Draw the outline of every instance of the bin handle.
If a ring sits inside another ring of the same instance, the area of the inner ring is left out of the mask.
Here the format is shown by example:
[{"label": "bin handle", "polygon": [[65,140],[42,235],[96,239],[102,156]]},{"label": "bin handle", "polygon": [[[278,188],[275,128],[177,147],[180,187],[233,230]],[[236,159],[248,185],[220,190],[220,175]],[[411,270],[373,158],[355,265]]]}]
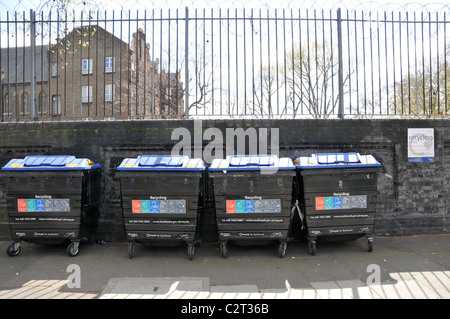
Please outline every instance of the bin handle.
[{"label": "bin handle", "polygon": [[295,211],[297,211],[302,224],[301,229],[304,229],[303,215],[300,208],[298,204],[298,200],[297,199],[294,205],[291,210],[291,220],[294,217],[295,213]]}]

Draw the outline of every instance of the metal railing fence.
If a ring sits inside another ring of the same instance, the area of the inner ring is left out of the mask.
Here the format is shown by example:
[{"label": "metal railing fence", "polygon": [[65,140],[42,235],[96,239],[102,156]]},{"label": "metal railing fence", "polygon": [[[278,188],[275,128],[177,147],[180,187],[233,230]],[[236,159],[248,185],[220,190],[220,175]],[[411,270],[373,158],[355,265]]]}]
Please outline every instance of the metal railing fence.
[{"label": "metal railing fence", "polygon": [[186,8],[182,10],[157,10],[130,12],[103,12],[51,14],[47,17],[31,13],[0,14],[1,80],[1,121],[99,119],[123,119],[229,117],[274,118],[435,117],[447,117],[449,110],[450,76],[450,48],[448,12],[424,13],[393,12],[305,11],[288,9],[271,11],[246,9],[202,10]]}]

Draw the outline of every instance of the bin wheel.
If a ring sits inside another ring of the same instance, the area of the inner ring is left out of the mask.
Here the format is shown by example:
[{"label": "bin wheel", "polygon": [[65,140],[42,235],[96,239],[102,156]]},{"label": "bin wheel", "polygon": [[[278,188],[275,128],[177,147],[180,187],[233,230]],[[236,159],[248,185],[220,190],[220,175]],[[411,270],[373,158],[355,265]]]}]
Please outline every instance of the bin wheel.
[{"label": "bin wheel", "polygon": [[227,243],[221,243],[220,246],[220,248],[223,258],[227,258]]},{"label": "bin wheel", "polygon": [[372,252],[373,250],[373,238],[371,237],[367,237],[366,241],[367,249],[368,252]]},{"label": "bin wheel", "polygon": [[314,256],[315,256],[316,252],[316,244],[315,242],[311,242],[310,240],[309,245],[309,250],[311,255]]},{"label": "bin wheel", "polygon": [[20,242],[18,245],[15,243],[13,243],[9,245],[7,249],[7,255],[11,257],[15,257],[16,256],[20,253],[21,249]]},{"label": "bin wheel", "polygon": [[72,242],[68,245],[67,250],[67,252],[69,256],[73,257],[77,255],[79,252],[79,243],[77,242]]},{"label": "bin wheel", "polygon": [[135,245],[134,243],[128,243],[128,250],[129,258],[132,259],[134,257]]},{"label": "bin wheel", "polygon": [[283,258],[285,256],[287,247],[287,243],[283,243],[285,242],[279,244],[279,246],[278,253],[280,258]]},{"label": "bin wheel", "polygon": [[194,259],[193,258],[194,252],[194,246],[195,248],[194,244],[188,244],[188,255],[190,260]]}]

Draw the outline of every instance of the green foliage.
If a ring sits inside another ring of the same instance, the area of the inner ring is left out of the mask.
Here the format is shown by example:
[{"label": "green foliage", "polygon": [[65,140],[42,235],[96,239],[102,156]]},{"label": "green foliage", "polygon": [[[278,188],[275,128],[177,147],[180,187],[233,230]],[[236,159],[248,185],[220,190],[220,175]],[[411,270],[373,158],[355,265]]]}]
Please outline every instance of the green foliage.
[{"label": "green foliage", "polygon": [[436,60],[430,63],[419,66],[417,70],[411,72],[404,76],[400,82],[395,83],[395,92],[390,98],[389,104],[394,114],[406,117],[435,118],[448,117],[450,102],[450,61],[446,60],[442,57],[439,62]]}]

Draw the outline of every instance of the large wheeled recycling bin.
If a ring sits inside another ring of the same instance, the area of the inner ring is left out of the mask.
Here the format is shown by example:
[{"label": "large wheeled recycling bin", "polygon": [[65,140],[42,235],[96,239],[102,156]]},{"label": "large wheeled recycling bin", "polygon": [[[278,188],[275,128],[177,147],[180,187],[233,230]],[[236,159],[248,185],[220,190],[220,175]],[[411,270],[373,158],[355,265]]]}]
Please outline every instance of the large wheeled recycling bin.
[{"label": "large wheeled recycling bin", "polygon": [[312,255],[316,255],[316,241],[318,237],[331,240],[357,239],[366,236],[367,251],[373,251],[373,239],[377,197],[377,179],[378,173],[381,169],[381,164],[371,155],[361,155],[357,153],[320,153],[313,154],[308,157],[300,157],[295,160],[300,191],[299,200],[305,216],[309,250]]},{"label": "large wheeled recycling bin", "polygon": [[165,245],[181,243],[187,244],[189,260],[193,258],[195,245],[198,241],[198,229],[203,188],[203,176],[205,169],[204,162],[200,159],[191,159],[187,156],[151,155],[141,155],[136,158],[125,158],[118,168],[117,175],[120,180],[124,224],[128,247],[129,258],[133,258],[135,249],[135,243],[139,243],[151,245]]},{"label": "large wheeled recycling bin", "polygon": [[100,200],[100,191],[101,165],[92,163],[89,159],[63,155],[36,155],[28,156],[23,159],[11,159],[2,169],[2,174],[6,180],[7,206],[11,236],[13,242],[7,249],[7,255],[16,257],[21,251],[21,240],[26,241],[45,244],[63,244],[69,242],[67,253],[71,256],[76,256],[79,251],[80,240],[94,240],[97,225],[98,207]]},{"label": "large wheeled recycling bin", "polygon": [[286,251],[291,222],[291,209],[294,201],[293,182],[295,175],[295,166],[290,158],[279,158],[274,155],[237,155],[225,157],[227,159],[214,159],[208,169],[209,177],[212,181],[217,227],[221,253],[225,259],[228,253],[228,243],[249,244],[268,244],[275,241],[279,244],[278,249],[278,257],[283,257]]}]

